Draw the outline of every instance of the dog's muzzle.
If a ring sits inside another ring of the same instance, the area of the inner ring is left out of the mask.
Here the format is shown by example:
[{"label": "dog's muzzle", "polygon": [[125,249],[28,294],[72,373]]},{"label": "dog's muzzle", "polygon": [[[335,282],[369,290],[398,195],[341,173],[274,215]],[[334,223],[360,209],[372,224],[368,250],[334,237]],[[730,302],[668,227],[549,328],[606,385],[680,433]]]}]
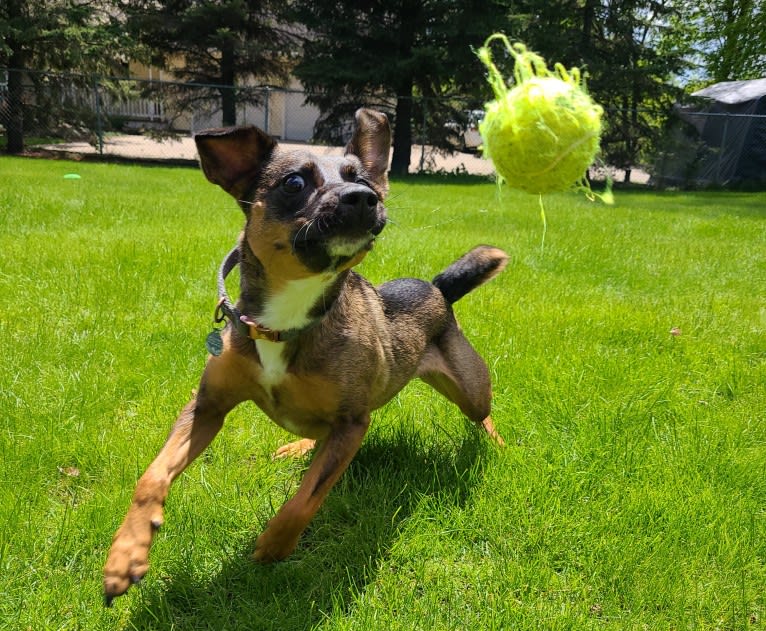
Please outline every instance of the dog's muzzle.
[{"label": "dog's muzzle", "polygon": [[322,196],[313,215],[304,226],[297,229],[293,241],[293,251],[308,268],[315,271],[335,269],[357,259],[359,254],[370,250],[377,235],[381,233],[386,223],[386,212],[377,195],[371,188],[363,184],[353,183],[343,183],[323,191]]},{"label": "dog's muzzle", "polygon": [[338,200],[336,214],[338,224],[342,231],[351,234],[358,234],[369,233],[377,236],[382,230],[386,222],[385,214],[379,206],[379,199],[375,192],[367,186],[360,184],[346,184],[338,193]]}]

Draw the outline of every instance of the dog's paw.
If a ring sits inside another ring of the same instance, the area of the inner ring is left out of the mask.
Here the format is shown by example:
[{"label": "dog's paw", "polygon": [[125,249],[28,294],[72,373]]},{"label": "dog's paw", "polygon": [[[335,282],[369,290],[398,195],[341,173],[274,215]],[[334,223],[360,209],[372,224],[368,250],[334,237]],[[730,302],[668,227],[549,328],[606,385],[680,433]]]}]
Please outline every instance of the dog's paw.
[{"label": "dog's paw", "polygon": [[295,535],[291,535],[283,531],[282,532],[276,531],[273,527],[268,527],[259,537],[256,543],[256,548],[251,557],[257,562],[262,563],[269,563],[284,560],[294,551],[297,546],[300,534]]},{"label": "dog's paw", "polygon": [[148,520],[139,525],[126,520],[115,535],[104,569],[103,587],[106,606],[110,606],[114,598],[124,594],[132,585],[141,581],[147,572],[149,567],[148,558],[153,532],[161,526],[161,518]]},{"label": "dog's paw", "polygon": [[316,441],[311,439],[301,439],[282,446],[276,450],[273,455],[273,459],[292,458],[296,458],[301,457],[313,449],[314,449]]}]

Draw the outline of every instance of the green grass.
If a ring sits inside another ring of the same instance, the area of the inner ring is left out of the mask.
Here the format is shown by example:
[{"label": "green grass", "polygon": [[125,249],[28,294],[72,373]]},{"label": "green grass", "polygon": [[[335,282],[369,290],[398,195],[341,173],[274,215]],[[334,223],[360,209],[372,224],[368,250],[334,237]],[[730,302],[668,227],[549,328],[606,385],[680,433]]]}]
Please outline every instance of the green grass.
[{"label": "green grass", "polygon": [[[393,182],[389,205],[392,223],[359,270],[375,282],[404,274],[429,278],[474,244],[486,241],[509,250],[513,261],[505,273],[456,304],[457,317],[493,372],[495,421],[509,444],[502,451],[489,446],[455,409],[423,385],[415,382],[377,414],[367,441],[287,562],[259,567],[247,560],[260,529],[298,484],[306,461],[272,461],[269,454],[289,437],[250,404],[237,408],[212,446],[175,484],[167,504],[167,524],[156,539],[146,580],[109,610],[102,608],[100,571],[113,533],[125,513],[136,479],[155,454],[198,380],[215,300],[215,269],[242,225],[235,203],[194,170],[0,159],[0,592],[0,627],[12,629],[362,629],[766,629],[766,194],[621,192],[611,208],[569,194],[547,198],[548,232],[544,254],[536,199],[473,180],[422,178]],[[82,180],[63,180],[67,172],[79,172]]]}]

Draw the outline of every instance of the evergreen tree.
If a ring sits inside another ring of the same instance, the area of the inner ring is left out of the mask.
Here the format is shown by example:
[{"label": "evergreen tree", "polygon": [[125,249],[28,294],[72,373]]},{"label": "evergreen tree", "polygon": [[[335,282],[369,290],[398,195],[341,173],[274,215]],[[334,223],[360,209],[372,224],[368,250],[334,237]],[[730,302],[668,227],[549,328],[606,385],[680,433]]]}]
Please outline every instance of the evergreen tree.
[{"label": "evergreen tree", "polygon": [[[36,122],[50,125],[60,113],[61,98],[49,98],[54,88],[39,71],[75,71],[67,86],[90,84],[89,73],[107,73],[127,58],[131,47],[119,23],[108,10],[108,3],[82,0],[5,0],[0,5],[0,66],[7,69],[8,95],[3,114],[6,123],[7,153],[23,152],[25,128]],[[23,94],[28,89],[32,91],[37,108],[33,110],[24,107]]]},{"label": "evergreen tree", "polygon": [[484,70],[472,51],[481,45],[489,34],[506,24],[507,3],[496,0],[308,0],[293,0],[289,5],[288,18],[303,26],[307,33],[302,60],[295,69],[295,73],[309,92],[309,100],[321,109],[320,130],[327,136],[344,127],[356,108],[363,104],[380,107],[394,113],[394,150],[391,167],[392,173],[403,174],[408,170],[412,140],[412,124],[426,119],[430,127],[429,134],[448,134],[443,122],[471,104],[450,101],[450,97],[471,93],[475,94],[475,105],[480,105],[489,94],[484,78]]},{"label": "evergreen tree", "polygon": [[[287,80],[292,59],[294,37],[280,25],[274,9],[282,4],[274,0],[122,0],[121,7],[127,18],[128,29],[151,53],[151,61],[157,66],[171,69],[175,76],[189,83],[216,86],[195,90],[193,100],[220,103],[224,125],[235,125],[237,101],[258,101],[250,92],[235,89],[248,79],[258,79],[265,82],[283,82]],[[182,105],[193,99],[180,98]],[[191,92],[185,90],[184,95],[191,96]]]}]

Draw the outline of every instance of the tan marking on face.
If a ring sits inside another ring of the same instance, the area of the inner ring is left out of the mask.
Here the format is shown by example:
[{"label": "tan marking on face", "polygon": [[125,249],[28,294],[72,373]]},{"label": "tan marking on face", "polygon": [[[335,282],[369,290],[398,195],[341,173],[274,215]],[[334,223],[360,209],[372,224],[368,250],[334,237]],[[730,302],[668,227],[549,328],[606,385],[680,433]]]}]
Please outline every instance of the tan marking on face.
[{"label": "tan marking on face", "polygon": [[252,206],[250,219],[246,228],[246,238],[251,250],[263,265],[269,285],[269,291],[276,292],[282,290],[288,281],[308,278],[316,274],[301,263],[299,259],[293,254],[292,243],[292,236],[293,226],[285,223],[266,219],[263,204],[259,202]]}]

